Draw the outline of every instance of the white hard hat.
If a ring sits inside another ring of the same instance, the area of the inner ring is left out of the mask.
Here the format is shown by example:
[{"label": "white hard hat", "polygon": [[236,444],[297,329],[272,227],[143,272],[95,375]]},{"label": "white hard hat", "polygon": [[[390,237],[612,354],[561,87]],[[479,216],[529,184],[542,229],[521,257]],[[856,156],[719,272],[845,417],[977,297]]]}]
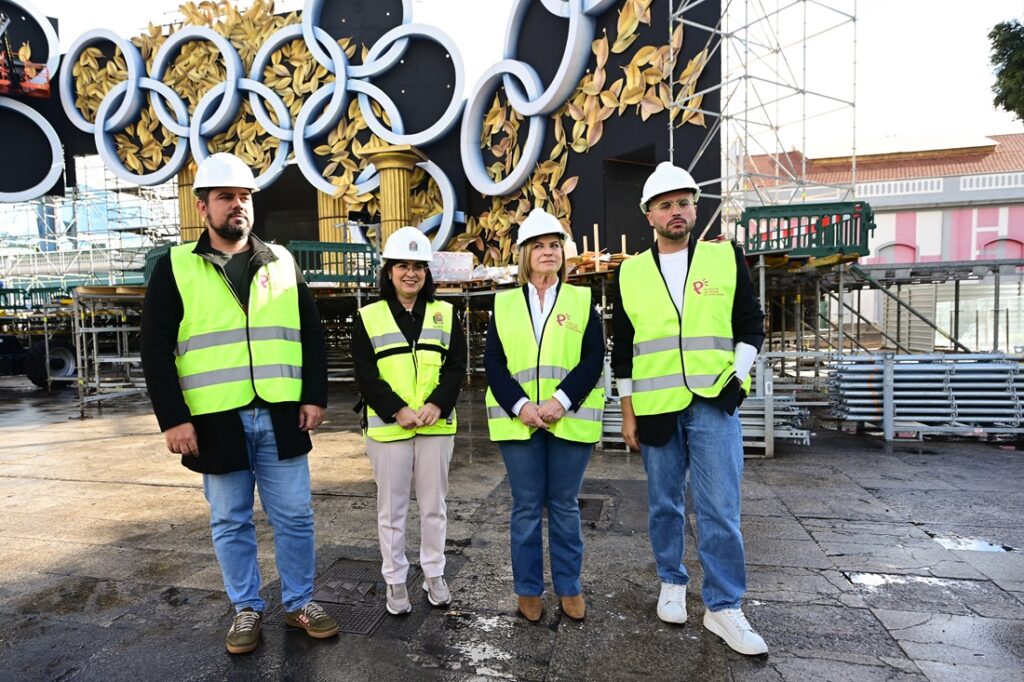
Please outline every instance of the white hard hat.
[{"label": "white hard hat", "polygon": [[516,244],[518,248],[532,238],[544,235],[557,235],[563,239],[568,237],[560,221],[554,216],[541,208],[534,208],[527,217],[520,225]]},{"label": "white hard hat", "polygon": [[388,260],[407,260],[422,261],[429,264],[432,260],[432,253],[430,240],[417,228],[409,226],[404,226],[395,231],[388,239],[382,254],[382,258]]},{"label": "white hard hat", "polygon": [[258,190],[252,170],[238,157],[230,153],[221,152],[210,155],[199,164],[193,185],[193,191],[218,187],[235,187],[248,189],[254,192]]},{"label": "white hard hat", "polygon": [[668,162],[663,162],[658,165],[653,173],[649,176],[644,185],[640,207],[643,212],[648,212],[647,204],[653,198],[664,193],[682,190],[691,190],[694,194],[694,201],[698,201],[700,194],[700,189],[689,172]]}]

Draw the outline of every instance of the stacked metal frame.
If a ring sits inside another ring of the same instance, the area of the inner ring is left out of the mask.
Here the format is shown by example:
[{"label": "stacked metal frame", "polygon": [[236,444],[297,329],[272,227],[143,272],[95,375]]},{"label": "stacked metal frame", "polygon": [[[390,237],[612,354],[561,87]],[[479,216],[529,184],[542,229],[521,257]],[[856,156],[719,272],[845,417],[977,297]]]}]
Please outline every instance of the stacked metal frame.
[{"label": "stacked metal frame", "polygon": [[916,355],[872,354],[839,356],[830,363],[829,393],[833,416],[843,420],[867,423],[881,427],[887,440],[893,440],[897,432],[932,434],[988,436],[1024,433],[1021,399],[1024,393],[1024,356],[999,353],[982,354],[930,354]]}]

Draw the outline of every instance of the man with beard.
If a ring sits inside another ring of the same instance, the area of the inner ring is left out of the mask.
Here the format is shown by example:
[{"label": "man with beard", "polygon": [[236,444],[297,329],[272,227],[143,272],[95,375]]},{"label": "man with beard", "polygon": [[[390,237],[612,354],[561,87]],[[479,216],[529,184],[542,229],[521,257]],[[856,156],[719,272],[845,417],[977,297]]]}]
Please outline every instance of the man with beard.
[{"label": "man with beard", "polygon": [[648,479],[649,532],[661,585],[656,613],[663,622],[685,624],[688,574],[684,565],[685,488],[688,477],[697,519],[698,556],[703,570],[704,627],[723,639],[733,650],[746,655],[767,654],[767,645],[748,623],[741,608],[746,585],[743,539],[740,528],[740,484],[743,465],[742,435],[737,409],[749,390],[751,368],[764,338],[763,317],[741,249],[729,240],[702,240],[693,233],[700,190],[688,171],[666,162],[659,165],[645,183],[640,207],[657,234],[653,248],[624,262],[617,274],[613,315],[614,340],[612,363],[622,406],[622,434],[629,448],[641,451]]},{"label": "man with beard", "polygon": [[266,244],[250,233],[253,222],[252,193],[258,189],[251,170],[235,155],[220,152],[207,157],[197,168],[194,185],[198,210],[208,227],[196,243],[177,246],[157,262],[147,288],[142,324],[142,360],[149,394],[169,451],[181,455],[182,465],[203,475],[204,493],[210,507],[213,544],[235,615],[226,639],[228,653],[247,653],[257,648],[265,604],[261,596],[253,508],[255,487],[274,532],[275,555],[287,625],[303,629],[314,638],[334,637],[340,628],[312,598],[315,565],[315,541],[307,454],[311,449],[310,432],[322,424],[327,395],[326,350],[317,308],[293,258],[284,247]]}]

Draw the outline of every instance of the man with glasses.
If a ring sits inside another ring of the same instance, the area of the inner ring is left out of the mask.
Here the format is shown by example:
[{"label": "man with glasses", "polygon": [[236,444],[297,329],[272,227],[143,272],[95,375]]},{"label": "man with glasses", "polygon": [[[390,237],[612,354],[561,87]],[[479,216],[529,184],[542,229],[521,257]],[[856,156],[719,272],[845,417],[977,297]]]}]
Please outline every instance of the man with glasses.
[{"label": "man with glasses", "polygon": [[742,434],[737,408],[749,391],[751,367],[764,339],[763,315],[740,247],[725,239],[705,240],[693,234],[700,189],[687,171],[667,162],[660,164],[645,183],[641,207],[657,235],[653,248],[624,262],[618,272],[614,292],[612,365],[621,401],[623,438],[630,448],[641,451],[648,479],[649,532],[661,585],[656,613],[663,622],[686,623],[686,586],[689,577],[684,564],[685,487],[688,478],[697,518],[698,555],[703,571],[704,626],[742,655],[767,654],[767,645],[747,621],[741,607],[746,586],[744,548],[740,525],[740,486],[743,464]]}]

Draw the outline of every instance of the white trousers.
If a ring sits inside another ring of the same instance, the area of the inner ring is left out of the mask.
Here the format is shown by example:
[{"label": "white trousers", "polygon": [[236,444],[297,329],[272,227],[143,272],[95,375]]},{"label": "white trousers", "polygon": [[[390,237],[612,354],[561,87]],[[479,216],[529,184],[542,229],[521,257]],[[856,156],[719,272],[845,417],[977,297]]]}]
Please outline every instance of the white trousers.
[{"label": "white trousers", "polygon": [[447,521],[446,497],[448,490],[448,472],[454,444],[454,436],[427,436],[419,435],[411,439],[384,443],[366,437],[366,447],[374,472],[377,490],[378,531],[382,560],[382,574],[387,584],[403,584],[407,579],[409,564],[405,552],[405,534],[412,482],[415,477],[416,497],[420,514],[420,564],[425,577],[443,577],[445,562],[444,552]]}]

